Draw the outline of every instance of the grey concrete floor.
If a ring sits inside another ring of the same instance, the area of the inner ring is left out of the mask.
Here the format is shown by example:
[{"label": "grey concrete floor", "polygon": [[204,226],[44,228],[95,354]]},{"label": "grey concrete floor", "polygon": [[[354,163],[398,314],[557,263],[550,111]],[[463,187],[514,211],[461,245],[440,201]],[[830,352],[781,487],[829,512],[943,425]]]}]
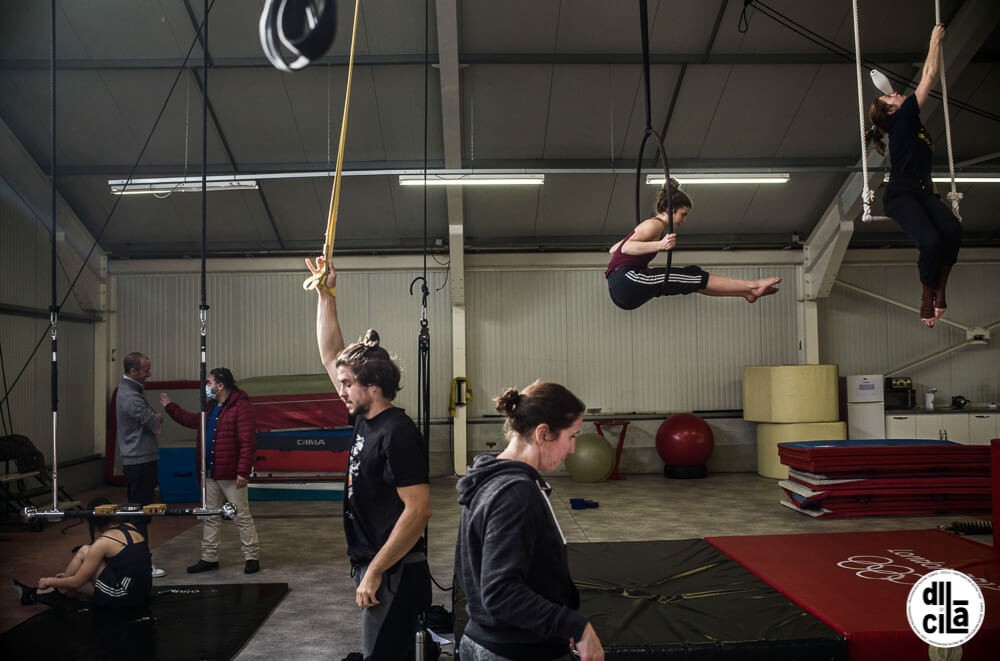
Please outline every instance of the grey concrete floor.
[{"label": "grey concrete floor", "polygon": [[[288,582],[291,591],[237,656],[240,661],[339,659],[358,649],[360,626],[341,524],[339,502],[252,502],[261,544],[261,572],[245,577],[236,527],[226,525],[220,570],[196,575],[185,574],[185,567],[199,559],[200,525],[181,534],[157,548],[157,564],[169,572],[156,585],[255,582]],[[961,515],[926,517],[884,517],[816,520],[778,505],[780,491],[776,481],[751,474],[717,474],[701,480],[668,480],[656,475],[629,475],[627,480],[583,485],[565,477],[552,477],[552,502],[568,542],[687,539],[714,536],[923,529],[976,517]],[[429,529],[430,563],[433,577],[445,588],[452,586],[453,558],[459,510],[453,477],[432,480],[433,515]],[[597,509],[571,510],[568,499],[578,497],[599,501]],[[434,603],[452,609],[450,593],[434,587]],[[976,541],[991,543],[988,536],[973,536]]]}]

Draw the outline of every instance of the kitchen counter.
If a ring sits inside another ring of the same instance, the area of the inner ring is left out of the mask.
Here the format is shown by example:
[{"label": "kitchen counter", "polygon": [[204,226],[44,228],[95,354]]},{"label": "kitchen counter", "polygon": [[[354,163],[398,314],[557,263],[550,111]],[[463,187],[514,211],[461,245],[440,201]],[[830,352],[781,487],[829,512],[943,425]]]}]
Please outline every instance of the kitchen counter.
[{"label": "kitchen counter", "polygon": [[941,414],[954,413],[995,413],[1000,414],[1000,407],[991,407],[987,405],[971,405],[960,409],[948,406],[936,407],[930,410],[923,407],[916,407],[909,409],[885,409],[885,414],[910,415]]}]

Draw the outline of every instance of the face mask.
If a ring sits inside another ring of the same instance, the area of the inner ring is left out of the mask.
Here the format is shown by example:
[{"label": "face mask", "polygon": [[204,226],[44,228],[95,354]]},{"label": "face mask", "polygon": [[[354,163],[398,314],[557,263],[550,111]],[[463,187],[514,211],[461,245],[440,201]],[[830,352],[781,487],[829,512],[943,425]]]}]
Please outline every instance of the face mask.
[{"label": "face mask", "polygon": [[216,397],[215,393],[212,390],[210,385],[206,383],[205,388],[205,393],[207,398],[210,399],[215,399]]}]

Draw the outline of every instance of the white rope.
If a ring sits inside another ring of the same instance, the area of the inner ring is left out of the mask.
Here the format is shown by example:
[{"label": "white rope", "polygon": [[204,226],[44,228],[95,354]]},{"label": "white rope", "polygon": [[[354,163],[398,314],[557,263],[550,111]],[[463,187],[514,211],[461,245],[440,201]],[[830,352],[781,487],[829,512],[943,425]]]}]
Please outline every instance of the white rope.
[{"label": "white rope", "polygon": [[867,148],[865,142],[866,123],[864,109],[861,61],[861,50],[859,20],[858,0],[852,0],[855,49],[856,73],[858,108],[863,186],[862,196],[861,200],[863,205],[862,222],[870,222],[876,219],[871,212],[871,205],[874,199],[874,194],[869,185],[868,162]]},{"label": "white rope", "polygon": [[[954,215],[961,221],[960,208],[960,201],[963,195],[957,191],[956,183],[949,110],[944,55],[942,43],[939,54],[942,97],[942,103],[945,123],[947,152],[951,187],[951,191],[946,195],[951,202]],[[935,0],[935,25],[941,25],[940,0]]]}]

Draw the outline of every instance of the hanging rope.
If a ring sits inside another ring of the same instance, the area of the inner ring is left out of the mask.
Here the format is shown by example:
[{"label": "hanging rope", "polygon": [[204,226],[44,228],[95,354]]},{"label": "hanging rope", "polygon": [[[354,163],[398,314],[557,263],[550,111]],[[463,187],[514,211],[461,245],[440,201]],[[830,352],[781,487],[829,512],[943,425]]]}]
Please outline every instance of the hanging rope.
[{"label": "hanging rope", "polygon": [[[963,195],[957,191],[955,176],[955,170],[953,154],[951,129],[944,55],[943,44],[940,49],[940,66],[942,107],[944,116],[946,135],[946,142],[950,181],[950,192],[946,195],[951,202],[953,213],[960,222],[962,219],[960,213],[960,202]],[[935,25],[941,25],[940,0],[935,0]]]},{"label": "hanging rope", "polygon": [[859,127],[860,146],[862,166],[862,183],[863,187],[861,199],[863,205],[862,222],[869,222],[886,219],[886,217],[872,215],[871,206],[874,199],[874,191],[870,189],[868,169],[868,151],[865,140],[866,124],[864,106],[862,70],[861,65],[861,45],[858,0],[852,0],[854,38],[855,48],[855,61],[857,92]]},{"label": "hanging rope", "polygon": [[[650,68],[647,0],[640,0],[640,20],[643,66],[643,82],[645,97],[645,116],[646,122],[643,136],[636,165],[635,188],[635,208],[636,226],[642,221],[642,215],[640,204],[640,198],[642,183],[642,167],[645,145],[652,136],[665,174],[663,186],[667,191],[668,211],[668,234],[674,234],[672,198],[670,191],[670,176],[668,162],[663,140],[660,134],[653,128],[651,114]],[[664,287],[668,283],[672,260],[673,250],[668,250],[667,255],[667,271],[664,278]]]},{"label": "hanging rope", "polygon": [[[334,0],[322,0],[322,6],[318,7],[316,0],[266,0],[259,23],[259,36],[264,54],[276,69],[287,72],[303,69],[316,59],[322,57],[332,44],[336,31],[336,4]],[[287,62],[280,46],[285,47],[295,58]]]},{"label": "hanging rope", "polygon": [[350,96],[352,85],[356,40],[361,0],[356,0],[354,15],[344,106],[338,152],[328,217],[328,221],[323,251],[324,261],[322,266],[303,282],[303,287],[306,291],[325,290],[331,295],[335,295],[335,288],[327,287],[326,280],[331,271],[332,260],[337,218],[339,207],[343,165],[349,110]]}]

